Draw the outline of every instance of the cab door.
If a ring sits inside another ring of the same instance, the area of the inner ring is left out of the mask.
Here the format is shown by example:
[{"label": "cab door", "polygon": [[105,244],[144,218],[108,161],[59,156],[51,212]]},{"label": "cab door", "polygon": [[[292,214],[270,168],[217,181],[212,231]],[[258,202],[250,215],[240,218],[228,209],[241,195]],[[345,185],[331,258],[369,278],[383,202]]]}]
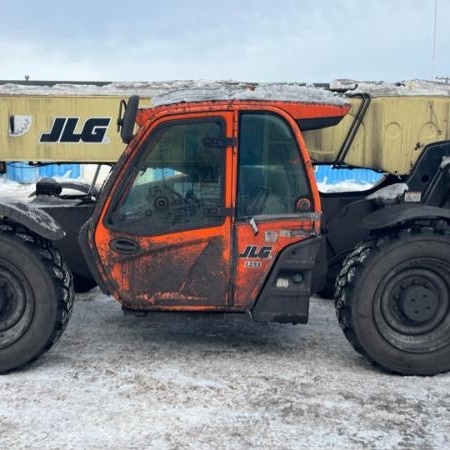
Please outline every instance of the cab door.
[{"label": "cab door", "polygon": [[[316,243],[312,252],[309,248],[314,240],[299,246],[301,242],[316,235],[320,227],[320,202],[317,190],[313,186],[313,171],[298,126],[290,117],[268,111],[242,111],[239,116],[236,212],[236,219],[234,228],[235,240],[234,267],[234,304],[236,308],[251,309],[265,286],[266,294],[276,303],[275,308],[285,309],[292,317],[296,314],[305,315],[284,304],[301,305],[301,298],[306,302],[309,298]],[[288,248],[290,253],[282,252]]]},{"label": "cab door", "polygon": [[230,303],[231,200],[230,171],[232,152],[232,114],[225,112],[198,115],[192,114],[173,116],[154,125],[146,140],[139,148],[139,155],[129,162],[111,190],[112,197],[107,210],[98,224],[95,233],[96,246],[103,268],[116,297],[128,308],[142,310],[180,310],[225,309]]}]

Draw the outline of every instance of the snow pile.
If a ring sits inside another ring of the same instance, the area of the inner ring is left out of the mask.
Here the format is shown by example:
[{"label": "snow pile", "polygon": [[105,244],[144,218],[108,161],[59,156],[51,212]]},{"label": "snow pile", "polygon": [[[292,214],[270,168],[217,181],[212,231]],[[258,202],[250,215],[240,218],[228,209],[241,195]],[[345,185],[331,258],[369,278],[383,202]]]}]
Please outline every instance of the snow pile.
[{"label": "snow pile", "polygon": [[376,200],[380,201],[391,202],[396,200],[404,195],[407,190],[408,192],[409,186],[405,183],[396,183],[382,188],[366,197],[367,200]]},{"label": "snow pile", "polygon": [[342,181],[335,183],[330,183],[326,181],[321,182],[317,182],[318,190],[322,193],[345,192],[364,191],[368,190],[374,186],[374,183],[364,182],[359,182],[355,180],[348,180]]},{"label": "snow pile", "polygon": [[[322,103],[345,104],[344,100],[321,88],[316,87],[312,84],[300,83],[268,83],[242,82],[230,80],[215,81],[209,80],[175,80],[171,81],[145,82],[109,82],[94,84],[77,84],[65,83],[44,85],[28,84],[16,84],[12,83],[0,84],[0,95],[79,96],[121,96],[139,95],[143,97],[153,97],[163,95],[168,95],[167,102],[172,103],[184,101],[188,91],[192,90],[193,101],[226,99],[255,100],[261,99],[276,100],[281,100],[280,95],[286,101],[302,101],[316,103]],[[383,81],[359,81],[342,79],[330,81],[329,88],[333,90],[347,91],[348,94],[363,93],[368,93],[374,96],[450,96],[450,83],[427,80],[413,80],[396,83],[390,83]],[[161,100],[158,104],[167,103]]]},{"label": "snow pile", "polygon": [[346,80],[335,80],[330,83],[330,89],[346,91],[346,94],[369,94],[373,97],[396,96],[450,96],[450,83],[446,83],[437,81],[425,80],[415,80],[405,81],[398,83],[390,83],[382,81],[377,82]]},{"label": "snow pile", "polygon": [[3,200],[10,198],[16,198],[25,199],[29,197],[35,189],[35,184],[24,184],[13,181],[8,180],[5,175],[0,177],[0,198]]},{"label": "snow pile", "polygon": [[60,95],[75,96],[85,96],[89,95],[96,96],[122,96],[139,95],[143,97],[150,97],[164,93],[171,90],[187,88],[193,85],[200,86],[209,85],[213,82],[205,81],[168,81],[166,82],[116,82],[101,84],[74,84],[66,83],[50,85],[46,86],[29,84],[30,85],[7,83],[0,86],[0,95],[23,95],[56,96]]}]

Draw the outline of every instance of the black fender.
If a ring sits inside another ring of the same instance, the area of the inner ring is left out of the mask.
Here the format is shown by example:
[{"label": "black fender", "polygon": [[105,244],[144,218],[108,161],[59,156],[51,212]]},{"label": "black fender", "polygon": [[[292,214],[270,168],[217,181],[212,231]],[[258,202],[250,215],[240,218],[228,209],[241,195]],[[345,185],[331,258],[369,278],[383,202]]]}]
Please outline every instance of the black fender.
[{"label": "black fender", "polygon": [[392,227],[416,220],[423,219],[441,219],[450,220],[450,210],[432,206],[428,206],[418,203],[404,203],[383,208],[367,215],[361,222],[360,227],[371,231],[386,228]]},{"label": "black fender", "polygon": [[[250,312],[253,321],[288,323],[307,323],[309,312],[309,299],[314,290],[313,272],[316,266],[316,262],[322,238],[320,236],[306,239],[286,247],[278,255]],[[277,285],[280,278],[285,282],[281,285]]]},{"label": "black fender", "polygon": [[9,220],[22,225],[38,235],[50,240],[57,240],[64,237],[65,233],[61,226],[46,212],[32,204],[20,202],[10,202],[2,201],[0,204],[0,217],[9,219]]}]

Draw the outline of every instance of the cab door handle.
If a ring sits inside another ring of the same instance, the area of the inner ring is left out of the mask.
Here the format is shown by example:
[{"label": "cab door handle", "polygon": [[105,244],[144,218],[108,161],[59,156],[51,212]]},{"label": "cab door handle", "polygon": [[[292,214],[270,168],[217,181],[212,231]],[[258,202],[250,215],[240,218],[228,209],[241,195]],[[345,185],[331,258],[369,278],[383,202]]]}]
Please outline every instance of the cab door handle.
[{"label": "cab door handle", "polygon": [[139,243],[131,239],[127,238],[117,238],[110,241],[109,245],[112,250],[118,253],[129,255],[137,253],[140,249]]}]

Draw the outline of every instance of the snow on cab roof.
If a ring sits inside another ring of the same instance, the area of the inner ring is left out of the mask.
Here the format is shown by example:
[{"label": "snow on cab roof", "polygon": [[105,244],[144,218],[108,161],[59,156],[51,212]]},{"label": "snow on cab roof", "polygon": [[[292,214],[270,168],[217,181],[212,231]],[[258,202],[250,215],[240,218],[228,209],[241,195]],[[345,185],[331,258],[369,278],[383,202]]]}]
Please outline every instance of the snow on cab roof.
[{"label": "snow on cab roof", "polygon": [[432,80],[416,80],[404,81],[396,83],[391,83],[383,81],[366,81],[344,80],[335,80],[330,83],[330,89],[338,90],[347,94],[369,94],[373,97],[404,96],[450,96],[450,83],[444,81]]},{"label": "snow on cab roof", "polygon": [[315,87],[303,86],[293,83],[262,83],[255,85],[241,83],[236,85],[229,85],[225,84],[212,86],[194,87],[186,89],[175,90],[152,98],[152,103],[156,106],[184,102],[216,101],[225,100],[262,100],[326,104],[343,105],[347,103],[345,99],[337,96],[329,91]]}]

